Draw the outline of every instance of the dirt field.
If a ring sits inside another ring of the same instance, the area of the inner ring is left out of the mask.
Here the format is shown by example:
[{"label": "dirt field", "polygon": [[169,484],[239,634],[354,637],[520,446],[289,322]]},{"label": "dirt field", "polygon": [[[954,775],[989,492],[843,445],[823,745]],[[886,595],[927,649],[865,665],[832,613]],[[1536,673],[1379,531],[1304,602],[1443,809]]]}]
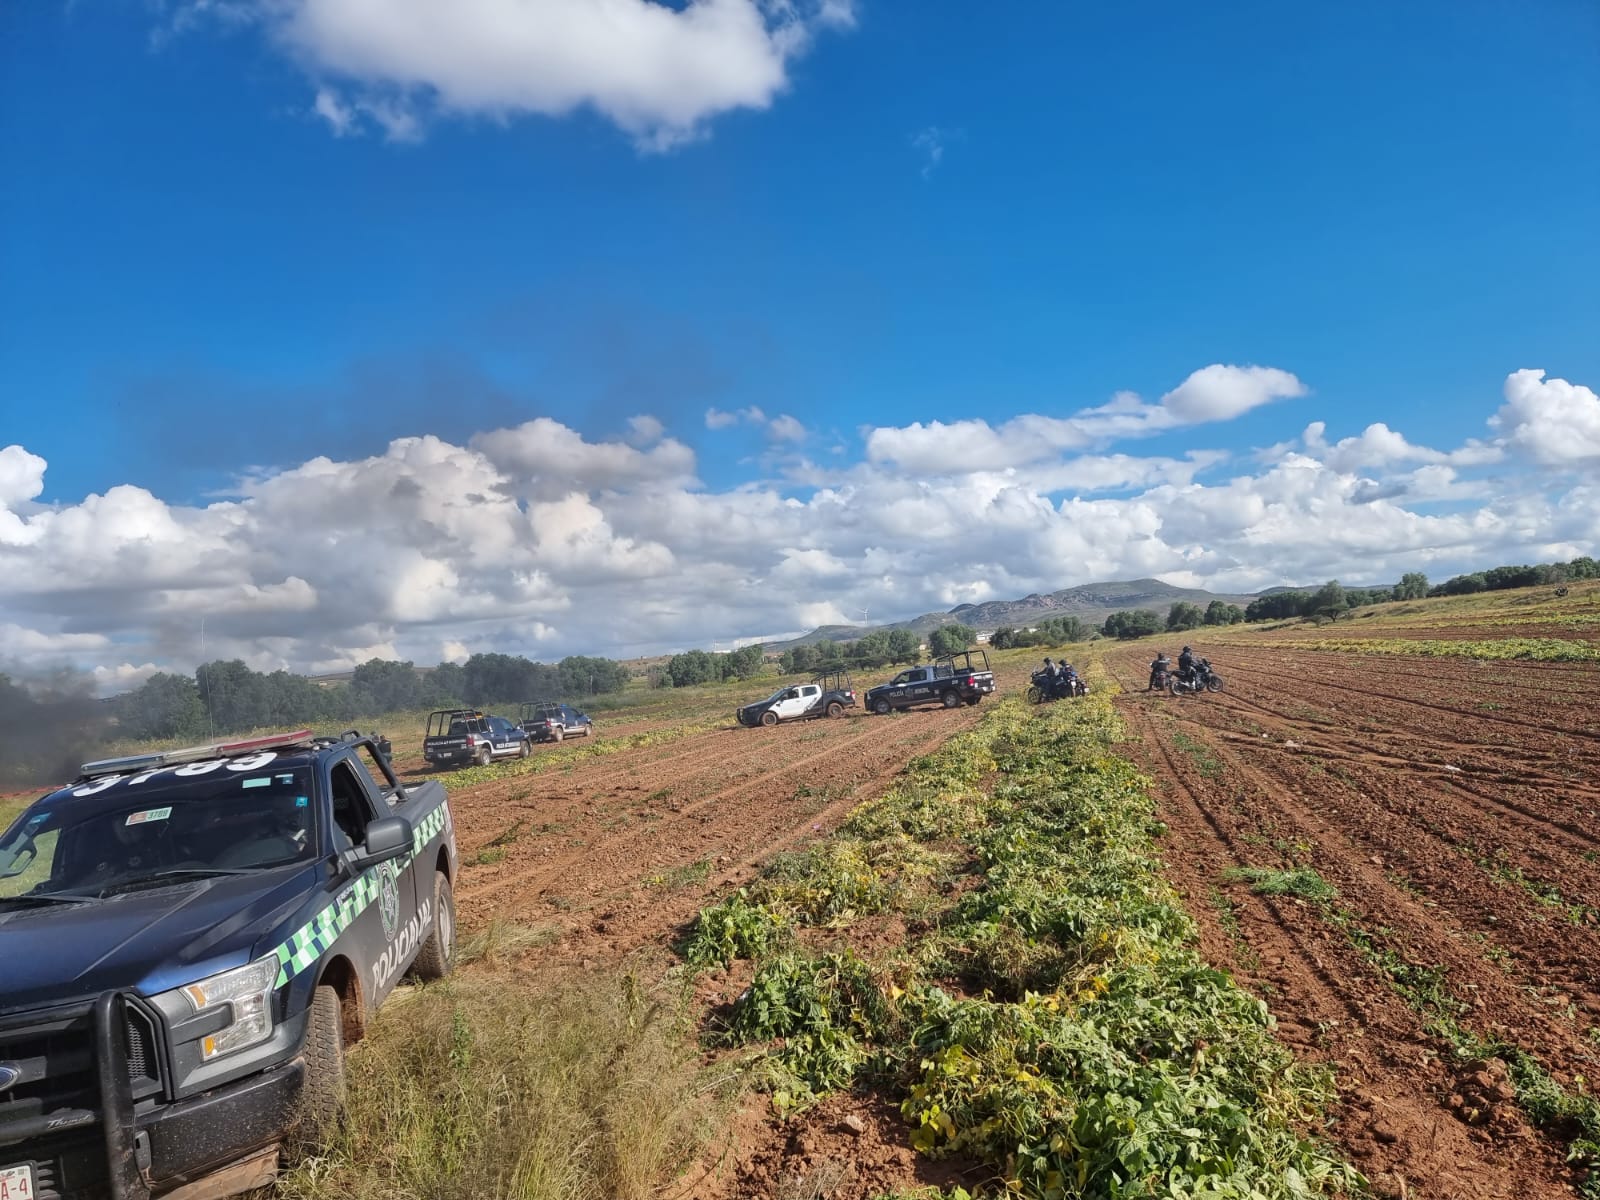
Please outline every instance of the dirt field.
[{"label": "dirt field", "polygon": [[[1144,692],[1149,651],[1145,646],[1112,649],[1106,665],[1128,693],[1119,703],[1134,738],[1127,749],[1155,779],[1169,827],[1168,871],[1203,928],[1207,958],[1231,969],[1269,1004],[1288,1042],[1336,1066],[1344,1112],[1334,1134],[1383,1194],[1446,1198],[1564,1196],[1584,1177],[1564,1164],[1563,1129],[1536,1133],[1513,1102],[1499,1062],[1458,1063],[1445,1040],[1424,1027],[1446,1013],[1477,1036],[1501,1039],[1529,1052],[1570,1092],[1591,1091],[1600,1069],[1600,672],[1594,665],[1373,657],[1229,643],[1207,646],[1198,632],[1194,643],[1228,680],[1226,693],[1180,698]],[[1339,892],[1332,902],[1263,895],[1223,876],[1239,867],[1311,868]]]},{"label": "dirt field", "polygon": [[[558,937],[552,962],[605,961],[647,944],[668,942],[711,896],[751,874],[757,863],[832,829],[855,804],[882,791],[910,758],[933,749],[954,732],[970,727],[983,713],[982,706],[951,712],[935,709],[882,718],[859,714],[755,730],[732,726],[691,734],[666,744],[590,760],[573,768],[473,787],[452,797],[464,869],[457,895],[460,915],[467,928],[499,917],[546,927]],[[490,847],[520,823],[522,829],[508,845]]]}]

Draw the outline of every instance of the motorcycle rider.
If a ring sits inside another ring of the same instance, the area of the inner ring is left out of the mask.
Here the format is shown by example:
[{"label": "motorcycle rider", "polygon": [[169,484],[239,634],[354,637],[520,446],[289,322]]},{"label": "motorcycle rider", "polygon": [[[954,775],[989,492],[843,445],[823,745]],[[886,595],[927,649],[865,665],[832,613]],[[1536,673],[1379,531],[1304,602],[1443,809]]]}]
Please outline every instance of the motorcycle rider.
[{"label": "motorcycle rider", "polygon": [[1080,679],[1073,665],[1063,663],[1060,675],[1061,684],[1060,691],[1064,696],[1071,697],[1079,694]]},{"label": "motorcycle rider", "polygon": [[1195,679],[1195,670],[1196,664],[1195,657],[1190,646],[1184,645],[1178,660],[1178,673],[1186,682],[1193,683]]},{"label": "motorcycle rider", "polygon": [[1150,666],[1150,677],[1147,686],[1147,691],[1162,689],[1165,683],[1165,677],[1172,672],[1172,662],[1166,655],[1164,651],[1158,651],[1157,656]]}]

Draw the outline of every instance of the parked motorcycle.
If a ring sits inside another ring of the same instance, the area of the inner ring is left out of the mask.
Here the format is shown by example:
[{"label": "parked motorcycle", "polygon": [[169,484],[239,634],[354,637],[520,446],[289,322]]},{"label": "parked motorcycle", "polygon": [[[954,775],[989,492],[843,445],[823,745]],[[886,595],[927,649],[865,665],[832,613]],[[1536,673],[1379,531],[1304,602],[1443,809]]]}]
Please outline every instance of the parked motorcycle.
[{"label": "parked motorcycle", "polygon": [[1034,704],[1088,694],[1087,684],[1081,677],[1075,674],[1069,676],[1053,675],[1039,669],[1033,673],[1026,696],[1029,703]]},{"label": "parked motorcycle", "polygon": [[1203,658],[1198,660],[1191,675],[1187,676],[1177,673],[1171,674],[1168,681],[1168,688],[1172,696],[1197,693],[1202,691],[1219,692],[1225,689],[1222,677],[1212,670],[1208,660]]}]

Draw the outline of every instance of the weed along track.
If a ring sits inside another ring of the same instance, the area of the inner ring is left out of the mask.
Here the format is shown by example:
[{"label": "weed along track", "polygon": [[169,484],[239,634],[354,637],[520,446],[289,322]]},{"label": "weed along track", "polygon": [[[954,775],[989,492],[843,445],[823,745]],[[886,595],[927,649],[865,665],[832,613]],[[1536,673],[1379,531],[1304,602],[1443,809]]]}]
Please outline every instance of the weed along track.
[{"label": "weed along track", "polygon": [[1113,652],[1109,664],[1129,692],[1117,701],[1135,737],[1129,748],[1157,780],[1168,825],[1167,871],[1204,927],[1204,944],[1260,990],[1302,1053],[1335,1064],[1344,1114],[1337,1135],[1382,1191],[1440,1197],[1600,1195],[1600,1109],[1588,1091],[1600,1072],[1600,852],[1593,699],[1585,686],[1552,686],[1539,704],[1526,701],[1551,674],[1544,663],[1496,662],[1488,674],[1472,662],[1373,657],[1229,644],[1213,650],[1231,692],[1187,701],[1141,693],[1147,656],[1131,649]]}]

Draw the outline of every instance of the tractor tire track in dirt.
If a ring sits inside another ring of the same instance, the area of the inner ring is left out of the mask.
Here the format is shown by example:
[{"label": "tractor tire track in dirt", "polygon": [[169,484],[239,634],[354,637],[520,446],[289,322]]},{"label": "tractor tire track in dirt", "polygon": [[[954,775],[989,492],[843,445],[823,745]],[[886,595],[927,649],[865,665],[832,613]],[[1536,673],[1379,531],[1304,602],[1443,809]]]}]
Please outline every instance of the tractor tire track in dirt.
[{"label": "tractor tire track in dirt", "polygon": [[[1440,969],[1450,994],[1470,1005],[1464,1022],[1479,1033],[1500,1036],[1536,1055],[1567,1088],[1599,1068],[1600,867],[1595,822],[1600,796],[1590,783],[1600,765],[1592,692],[1599,670],[1588,681],[1532,663],[1497,663],[1493,676],[1519,685],[1481,690],[1485,675],[1474,662],[1353,656],[1230,645],[1215,652],[1230,692],[1185,699],[1130,693],[1118,701],[1135,737],[1131,751],[1154,775],[1168,826],[1167,870],[1200,924],[1207,957],[1230,966],[1266,999],[1290,1043],[1337,1066],[1343,1110],[1335,1135],[1383,1192],[1421,1197],[1571,1196],[1561,1144],[1532,1130],[1504,1095],[1485,1112],[1460,1098],[1469,1088],[1449,1051],[1318,904],[1258,895],[1221,879],[1231,866],[1312,867],[1340,892],[1336,904],[1414,967]],[[1108,666],[1127,690],[1144,684],[1144,655],[1130,649],[1108,655]],[[1520,707],[1542,679],[1553,683],[1531,719],[1469,704]]]}]

